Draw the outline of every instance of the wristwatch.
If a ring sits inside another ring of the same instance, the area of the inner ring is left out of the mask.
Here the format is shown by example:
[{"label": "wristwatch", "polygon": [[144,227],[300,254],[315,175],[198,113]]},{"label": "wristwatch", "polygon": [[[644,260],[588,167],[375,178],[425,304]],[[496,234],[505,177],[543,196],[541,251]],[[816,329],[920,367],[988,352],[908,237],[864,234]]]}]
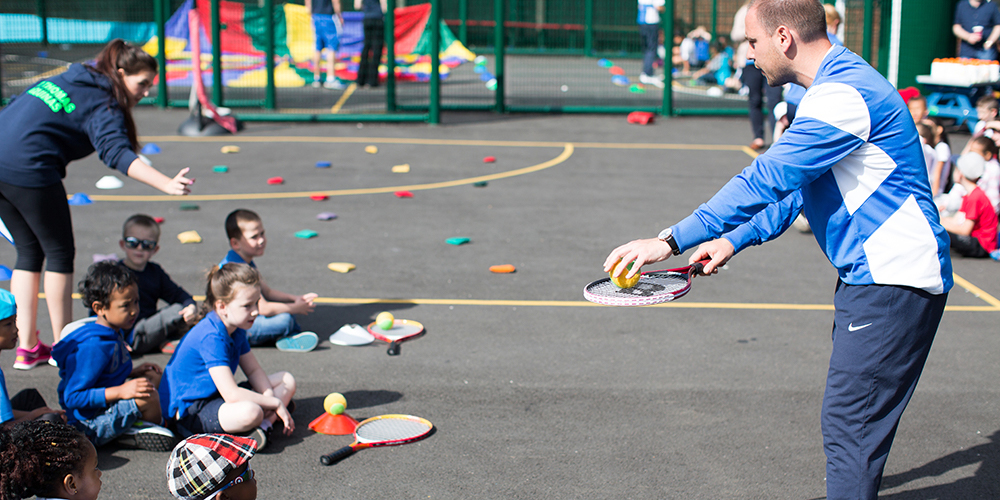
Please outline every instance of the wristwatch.
[{"label": "wristwatch", "polygon": [[672,254],[676,256],[681,254],[678,245],[675,240],[673,236],[672,228],[667,228],[660,232],[657,238],[662,241],[668,244],[671,248]]}]

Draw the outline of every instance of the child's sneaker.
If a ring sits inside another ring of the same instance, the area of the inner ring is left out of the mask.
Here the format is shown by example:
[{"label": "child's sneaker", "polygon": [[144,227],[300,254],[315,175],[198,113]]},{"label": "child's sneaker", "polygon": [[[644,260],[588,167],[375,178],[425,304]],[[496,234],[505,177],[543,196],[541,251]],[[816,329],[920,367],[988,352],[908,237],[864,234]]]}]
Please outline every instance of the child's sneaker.
[{"label": "child's sneaker", "polygon": [[116,440],[122,445],[151,451],[170,452],[179,441],[175,434],[166,428],[146,421],[139,420],[122,435]]},{"label": "child's sneaker", "polygon": [[249,438],[253,440],[257,443],[257,450],[258,452],[264,448],[268,442],[268,438],[270,434],[270,429],[265,431],[262,427],[257,427],[245,435]]},{"label": "child's sneaker", "polygon": [[302,332],[298,334],[280,339],[276,342],[276,346],[279,351],[294,352],[308,352],[314,349],[318,343],[318,336],[313,332]]},{"label": "child's sneaker", "polygon": [[998,249],[991,252],[990,251],[990,256],[993,260],[1000,261],[1000,249]]},{"label": "child's sneaker", "polygon": [[340,80],[335,78],[336,79],[325,81],[322,86],[326,89],[339,90],[345,89],[347,87]]},{"label": "child's sneaker", "polygon": [[314,88],[320,88],[322,85],[321,81],[316,79],[315,78],[311,84],[311,86]]},{"label": "child's sneaker", "polygon": [[51,347],[43,343],[39,340],[34,348],[29,350],[20,348],[16,348],[16,360],[12,368],[22,370],[29,370],[40,364],[48,363],[51,358]]}]

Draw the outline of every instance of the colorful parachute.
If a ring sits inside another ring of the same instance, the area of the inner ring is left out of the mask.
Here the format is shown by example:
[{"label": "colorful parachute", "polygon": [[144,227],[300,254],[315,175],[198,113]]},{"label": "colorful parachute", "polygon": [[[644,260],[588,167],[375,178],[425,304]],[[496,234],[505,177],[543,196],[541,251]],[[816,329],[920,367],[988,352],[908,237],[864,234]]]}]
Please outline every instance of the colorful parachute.
[{"label": "colorful parachute", "polygon": [[[265,33],[268,16],[262,7],[221,0],[220,7],[222,69],[223,85],[231,87],[262,87],[266,85],[265,50]],[[311,83],[313,78],[312,61],[315,49],[311,15],[302,5],[286,4],[275,9],[270,18],[275,28],[275,84],[279,87],[300,87]],[[430,81],[430,32],[427,28],[430,11],[430,3],[395,9],[395,31],[396,81]],[[189,45],[188,10],[197,9],[202,20],[210,19],[210,0],[188,0],[171,16],[166,25],[167,85],[190,86],[192,82],[191,59]],[[336,76],[350,82],[355,79],[363,41],[362,13],[346,12],[344,16],[343,32],[339,34],[340,47],[337,53]],[[441,22],[441,47],[439,71],[442,79],[447,77],[451,69],[474,59],[475,55],[457,40],[445,24]],[[211,85],[211,38],[208,23],[203,21],[200,37],[205,83]],[[158,40],[154,35],[143,48],[155,56],[158,51]],[[386,78],[386,67],[383,63],[380,67],[381,78]]]}]

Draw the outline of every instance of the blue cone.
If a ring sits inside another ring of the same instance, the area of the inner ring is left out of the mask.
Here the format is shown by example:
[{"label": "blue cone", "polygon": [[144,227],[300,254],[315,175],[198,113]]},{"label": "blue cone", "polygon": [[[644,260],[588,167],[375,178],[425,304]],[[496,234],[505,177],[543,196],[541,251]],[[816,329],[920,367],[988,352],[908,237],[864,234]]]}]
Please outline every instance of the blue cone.
[{"label": "blue cone", "polygon": [[142,147],[141,153],[147,155],[159,154],[161,151],[160,147],[153,143],[148,143]]},{"label": "blue cone", "polygon": [[68,201],[68,205],[88,205],[94,202],[84,193],[75,193]]},{"label": "blue cone", "polygon": [[6,266],[0,264],[0,281],[9,281],[12,276],[12,270]]}]

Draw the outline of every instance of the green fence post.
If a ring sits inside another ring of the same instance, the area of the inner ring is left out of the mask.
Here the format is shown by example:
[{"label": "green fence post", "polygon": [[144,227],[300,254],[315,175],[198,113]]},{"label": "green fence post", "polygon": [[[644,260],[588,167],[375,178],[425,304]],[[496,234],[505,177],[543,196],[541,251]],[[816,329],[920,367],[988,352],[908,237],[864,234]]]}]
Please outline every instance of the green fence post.
[{"label": "green fence post", "polygon": [[711,29],[710,29],[712,40],[713,44],[717,38],[717,31],[718,9],[718,0],[712,0],[711,21]]},{"label": "green fence post", "polygon": [[459,39],[464,46],[467,46],[467,33],[468,11],[468,0],[459,0],[459,18],[460,22],[459,29]]},{"label": "green fence post", "polygon": [[862,57],[871,64],[872,37],[873,29],[873,0],[864,0],[864,19],[863,34]]},{"label": "green fence post", "polygon": [[210,16],[212,43],[212,58],[213,74],[212,99],[215,106],[223,106],[222,73],[221,40],[220,0],[211,0],[210,12]]},{"label": "green fence post", "polygon": [[431,12],[429,21],[431,24],[431,62],[429,108],[428,122],[431,124],[436,124],[440,123],[440,71],[439,67],[440,63],[440,0],[431,0]]},{"label": "green fence post", "polygon": [[264,107],[267,109],[275,109],[275,66],[274,62],[275,58],[275,33],[273,0],[264,0],[263,5],[267,19],[265,34],[265,68],[267,77],[265,93],[265,100]]},{"label": "green fence post", "polygon": [[664,62],[664,85],[661,115],[665,116],[669,116],[673,115],[672,91],[672,64],[666,64],[671,61],[669,58],[673,48],[673,36],[675,13],[675,0],[666,0],[664,14],[662,17],[662,22],[665,36],[664,43],[667,55]]},{"label": "green fence post", "polygon": [[585,56],[591,56],[593,53],[593,41],[594,33],[593,24],[594,4],[594,0],[585,0],[585,31],[584,50]]},{"label": "green fence post", "polygon": [[165,0],[154,0],[155,20],[157,28],[157,50],[158,75],[156,105],[161,108],[166,108],[168,100],[167,87],[167,63],[165,51],[166,49],[166,39],[165,25],[166,19],[165,8]]},{"label": "green fence post", "polygon": [[47,46],[49,42],[48,39],[46,4],[46,0],[36,0],[36,10],[37,14],[40,19],[41,37],[41,43]]},{"label": "green fence post", "polygon": [[[387,112],[395,112],[397,104],[396,102],[395,57],[395,18],[396,0],[387,0],[387,9],[385,23],[385,39],[387,63],[386,102]],[[375,57],[380,57],[380,55],[375,55]]]},{"label": "green fence post", "polygon": [[494,12],[495,24],[494,32],[495,62],[494,67],[496,83],[495,91],[495,111],[502,114],[505,110],[504,60],[505,42],[505,26],[506,0],[494,0],[495,14]]}]

